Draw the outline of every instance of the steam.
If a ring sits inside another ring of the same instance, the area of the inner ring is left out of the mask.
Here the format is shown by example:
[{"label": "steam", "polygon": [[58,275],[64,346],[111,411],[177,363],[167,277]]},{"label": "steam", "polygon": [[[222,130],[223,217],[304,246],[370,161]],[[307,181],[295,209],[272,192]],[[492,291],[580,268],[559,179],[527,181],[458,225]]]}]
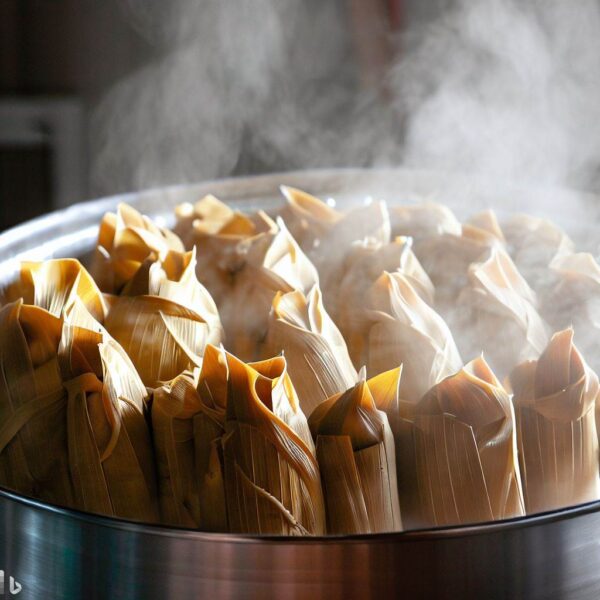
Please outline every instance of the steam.
[{"label": "steam", "polygon": [[97,106],[91,134],[96,143],[92,163],[94,191],[102,193],[251,172],[315,167],[404,165],[477,174],[544,185],[560,184],[592,189],[599,183],[600,147],[600,8],[595,0],[580,0],[576,6],[560,0],[458,0],[425,24],[407,22],[407,32],[397,39],[398,57],[378,84],[365,89],[352,39],[348,1],[246,0],[228,3],[215,0],[178,0],[167,3],[130,0],[122,5],[133,25],[157,46],[159,59],[118,84]]}]

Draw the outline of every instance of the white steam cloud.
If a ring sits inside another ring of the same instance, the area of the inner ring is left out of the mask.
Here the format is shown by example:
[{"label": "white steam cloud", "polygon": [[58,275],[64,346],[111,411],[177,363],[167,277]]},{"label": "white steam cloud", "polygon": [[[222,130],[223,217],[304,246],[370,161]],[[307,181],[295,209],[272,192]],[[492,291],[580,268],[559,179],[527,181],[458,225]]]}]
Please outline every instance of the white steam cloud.
[{"label": "white steam cloud", "polygon": [[92,134],[96,144],[92,159],[93,185],[101,193],[252,172],[315,167],[404,165],[487,175],[545,185],[559,183],[593,190],[600,179],[600,8],[597,0],[478,0],[457,0],[423,25],[409,22],[397,42],[398,56],[376,88],[362,88],[347,0],[240,0],[232,3],[215,0],[176,0],[168,3],[131,0],[123,4],[134,25],[158,46],[160,59],[121,82],[102,100],[94,116]]}]

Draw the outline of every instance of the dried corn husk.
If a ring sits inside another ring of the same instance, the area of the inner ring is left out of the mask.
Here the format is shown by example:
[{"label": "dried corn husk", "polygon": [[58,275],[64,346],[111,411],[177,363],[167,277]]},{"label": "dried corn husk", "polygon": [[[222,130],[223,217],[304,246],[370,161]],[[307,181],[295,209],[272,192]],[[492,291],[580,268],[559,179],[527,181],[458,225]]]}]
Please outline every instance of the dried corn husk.
[{"label": "dried corn husk", "polygon": [[458,341],[463,354],[477,354],[483,350],[494,370],[502,374],[507,374],[518,362],[539,356],[547,342],[546,326],[536,310],[537,301],[534,293],[519,273],[506,251],[496,247],[486,262],[473,264],[469,269],[469,286],[462,291],[457,304],[461,307],[461,336]]},{"label": "dried corn husk", "polygon": [[[403,400],[415,403],[432,386],[459,369],[463,364],[450,331],[444,321],[417,293],[407,278],[400,272],[390,273],[384,272],[371,288],[364,314],[369,320],[368,328],[364,332],[363,361],[369,373],[374,374],[381,373],[402,364],[403,370],[400,393]],[[351,338],[357,347],[361,336],[355,335]]]},{"label": "dried corn husk", "polygon": [[344,339],[324,308],[319,288],[315,286],[306,297],[301,291],[277,294],[273,302],[273,309],[270,316],[264,352],[273,356],[283,351],[287,362],[289,372],[299,397],[302,411],[309,416],[319,403],[337,393],[345,390],[356,383],[357,374],[350,359]]},{"label": "dried corn husk", "polygon": [[[402,447],[413,445],[413,465],[403,464],[403,468],[414,469],[417,486],[410,488],[400,488],[400,498],[404,514],[408,526],[437,526],[500,519],[523,515],[524,509],[516,448],[515,418],[510,398],[483,359],[479,358],[468,364],[456,374],[447,378],[432,388],[414,408],[412,420],[404,423]],[[418,513],[407,514],[409,507]]]},{"label": "dried corn husk", "polygon": [[267,329],[269,315],[274,297],[279,292],[285,293],[298,290],[306,295],[319,281],[317,271],[288,231],[282,220],[278,219],[279,230],[267,247],[257,245],[251,248],[246,259],[246,266],[238,275],[229,293],[220,303],[221,313],[228,341],[228,350],[243,360],[256,360],[260,355],[260,349],[264,341]]},{"label": "dried corn husk", "polygon": [[466,222],[467,225],[489,233],[502,244],[505,245],[506,241],[503,231],[493,210],[489,209],[471,216]]},{"label": "dried corn husk", "polygon": [[77,297],[83,302],[89,312],[100,322],[104,321],[107,311],[107,304],[100,290],[90,275],[77,259],[53,259],[42,262],[22,262],[19,277],[5,292],[4,300],[10,302],[22,298],[25,304],[37,306],[46,310],[56,317],[61,318],[63,310]]},{"label": "dried corn husk", "polygon": [[487,259],[494,247],[501,247],[504,243],[504,239],[499,237],[495,229],[489,221],[495,222],[495,216],[480,217],[488,228],[484,228],[468,223],[463,223],[459,233],[445,232],[440,235],[427,238],[417,244],[415,251],[421,263],[431,279],[437,291],[436,298],[436,308],[445,316],[455,305],[457,295],[467,282],[469,265],[475,261]]},{"label": "dried corn husk", "polygon": [[568,255],[574,253],[574,243],[559,227],[545,219],[523,214],[518,214],[513,216],[502,226],[506,237],[508,250],[519,271],[533,288],[539,293],[544,291],[552,282],[551,272],[547,269],[552,261]]},{"label": "dried corn husk", "polygon": [[573,342],[573,329],[567,329],[554,334],[539,360],[526,362],[515,369],[510,376],[510,384],[514,393],[518,445],[526,508],[528,513],[542,512],[598,499],[600,494],[598,443],[594,413],[599,391],[598,377],[586,364]]},{"label": "dried corn husk", "polygon": [[207,345],[200,370],[184,373],[168,384],[154,390],[152,409],[153,438],[157,464],[159,501],[162,521],[168,524],[202,529],[206,531],[228,531],[220,440],[224,433],[228,372],[224,350]]},{"label": "dried corn husk", "polygon": [[334,318],[348,345],[349,351],[355,367],[359,368],[365,363],[364,348],[371,322],[368,315],[370,290],[383,272],[400,272],[424,301],[432,306],[434,292],[433,285],[412,251],[412,238],[397,238],[394,242],[385,245],[365,243],[357,243],[345,262],[337,289],[329,295],[338,299],[334,306]]},{"label": "dried corn husk", "polygon": [[385,413],[377,409],[368,384],[363,380],[341,395],[337,395],[320,404],[311,415],[309,423],[315,439],[327,511],[327,532],[333,534],[375,533],[402,529],[396,477],[395,453],[393,436]]},{"label": "dried corn husk", "polygon": [[74,490],[75,506],[82,510],[149,522],[157,522],[159,518],[154,465],[150,436],[144,414],[147,391],[125,352],[93,319],[77,300],[65,316],[58,358],[67,394],[67,419],[69,467]]},{"label": "dried corn husk", "polygon": [[225,434],[222,439],[228,520],[230,532],[247,533],[301,535],[318,535],[324,533],[325,517],[319,472],[306,420],[293,396],[288,395],[292,384],[284,378],[285,362],[281,357],[248,366],[228,353],[227,360],[229,375]]},{"label": "dried corn husk", "polygon": [[127,282],[131,279],[146,260],[154,261],[163,260],[169,252],[181,253],[185,250],[178,236],[166,228],[160,228],[146,216],[141,214],[129,205],[122,203],[118,205],[116,213],[106,213],[101,222],[98,237],[97,247],[91,271],[94,278],[103,291],[117,294]]},{"label": "dried corn husk", "polygon": [[[317,268],[323,289],[326,293],[335,288],[334,284],[340,273],[347,255],[351,251],[353,243],[357,241],[366,240],[370,243],[388,244],[391,238],[389,214],[384,202],[374,202],[351,210],[346,213],[340,213],[315,197],[295,189],[282,186],[282,191],[288,202],[287,206],[282,212],[282,216],[292,234]],[[326,300],[335,301],[334,295]]]},{"label": "dried corn husk", "polygon": [[265,254],[278,230],[277,226],[263,210],[249,216],[233,210],[213,196],[207,196],[194,205],[181,205],[176,209],[177,225],[175,229],[184,239],[187,248],[196,247],[198,256],[197,273],[198,279],[206,286],[217,303],[221,307],[235,288],[240,277],[243,277],[249,256],[257,257]]},{"label": "dried corn husk", "polygon": [[47,502],[65,506],[74,506],[73,490],[69,470],[69,459],[67,449],[66,395],[63,388],[57,357],[57,353],[61,335],[61,321],[42,308],[24,305],[21,299],[3,307],[0,311],[0,424],[0,485]]},{"label": "dried corn husk", "polygon": [[318,241],[326,237],[334,225],[343,219],[343,214],[318,198],[298,189],[287,186],[281,186],[281,191],[287,202],[285,208],[281,211],[281,215],[289,230],[294,238],[306,252],[312,250]]},{"label": "dried corn husk", "polygon": [[450,209],[444,205],[429,201],[426,201],[411,205],[390,205],[391,232],[393,236],[409,236],[416,240],[418,246],[421,241],[425,239],[445,234],[460,235],[461,231],[461,224]]},{"label": "dried corn husk", "polygon": [[124,348],[132,360],[145,384],[150,387],[158,387],[163,382],[172,380],[184,371],[193,369],[199,362],[207,343],[220,343],[223,335],[217,308],[209,293],[198,281],[195,274],[196,263],[194,251],[179,257],[183,260],[148,263],[140,268],[127,293],[141,293],[136,296],[124,295],[112,300],[106,323],[107,330]]},{"label": "dried corn husk", "polygon": [[541,306],[540,311],[554,329],[561,329],[572,325],[577,335],[577,345],[588,360],[591,367],[595,370],[600,369],[600,346],[598,342],[600,325],[600,266],[591,254],[582,252],[558,256],[551,261],[549,271],[552,275],[552,284],[547,287],[541,296]]}]

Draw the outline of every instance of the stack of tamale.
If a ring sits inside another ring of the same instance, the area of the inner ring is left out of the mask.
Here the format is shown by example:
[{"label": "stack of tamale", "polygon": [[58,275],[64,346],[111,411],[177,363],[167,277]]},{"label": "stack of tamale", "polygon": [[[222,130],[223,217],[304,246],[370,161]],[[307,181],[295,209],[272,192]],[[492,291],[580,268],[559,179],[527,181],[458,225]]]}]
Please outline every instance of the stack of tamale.
[{"label": "stack of tamale", "polygon": [[384,201],[372,201],[346,212],[303,191],[283,186],[285,202],[278,214],[240,212],[211,195],[177,208],[175,233],[123,203],[102,219],[90,272],[74,257],[22,263],[18,276],[0,293],[0,485],[49,503],[112,516],[214,532],[292,536],[361,534],[505,519],[599,499],[600,495],[600,386],[594,368],[600,364],[596,313],[600,304],[600,268],[591,253],[578,252],[566,234],[546,220],[520,215],[503,223],[489,210],[461,223],[447,207],[432,202],[388,208]]}]

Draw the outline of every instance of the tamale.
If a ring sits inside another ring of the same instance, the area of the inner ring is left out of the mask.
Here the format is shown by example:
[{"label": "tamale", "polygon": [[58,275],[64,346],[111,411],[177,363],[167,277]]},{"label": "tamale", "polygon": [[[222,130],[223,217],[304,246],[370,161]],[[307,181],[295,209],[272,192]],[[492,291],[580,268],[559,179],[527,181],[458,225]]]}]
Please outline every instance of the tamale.
[{"label": "tamale", "polygon": [[361,350],[368,323],[365,311],[369,289],[384,271],[400,271],[410,282],[413,287],[428,304],[433,305],[434,293],[433,285],[412,250],[412,238],[397,238],[390,243],[384,245],[367,241],[355,242],[345,261],[340,273],[328,295],[334,301],[327,304],[328,310],[345,338],[354,364],[357,368],[361,368]]},{"label": "tamale", "polygon": [[[367,240],[372,243],[386,244],[390,242],[391,233],[388,209],[384,202],[376,201],[353,209],[345,213],[339,213],[319,199],[299,190],[282,186],[282,191],[288,203],[281,214],[291,233],[317,268],[321,282],[322,289],[325,293],[334,288],[333,284],[339,275],[347,255],[356,241]],[[326,295],[326,300],[334,300]]]},{"label": "tamale", "polygon": [[0,311],[0,426],[0,485],[44,501],[64,506],[74,506],[74,499],[70,475],[67,445],[67,398],[62,384],[57,356],[61,335],[61,320],[40,307],[24,305],[21,299],[3,307]]},{"label": "tamale", "polygon": [[[505,238],[499,238],[494,227],[487,223],[487,229],[467,222],[462,224],[459,232],[445,232],[440,235],[428,237],[417,244],[415,250],[416,254],[425,270],[431,279],[437,291],[436,298],[436,308],[447,320],[452,314],[458,293],[466,285],[468,278],[468,269],[471,263],[488,258],[493,248],[503,246]],[[495,217],[488,217],[485,221],[492,219],[493,224]]]},{"label": "tamale", "polygon": [[577,344],[594,370],[600,369],[600,354],[598,350],[598,338],[600,326],[600,265],[590,253],[580,252],[555,257],[550,264],[551,282],[541,294],[540,312],[555,330],[573,326],[577,335]]},{"label": "tamale", "polygon": [[[384,272],[371,288],[364,312],[370,323],[363,338],[363,351],[362,362],[367,365],[367,372],[373,375],[387,371],[402,363],[403,371],[400,392],[402,399],[408,402],[416,402],[432,386],[459,369],[463,364],[450,331],[444,321],[417,293],[406,277],[400,272],[390,273]],[[360,336],[353,336],[354,345],[359,346]]]},{"label": "tamale", "polygon": [[[402,468],[413,469],[417,486],[411,488],[400,487],[400,500],[406,527],[427,527],[501,519],[523,515],[524,508],[516,447],[515,419],[510,397],[482,358],[478,358],[428,391],[413,409],[413,415],[401,431],[403,447],[414,445],[413,465],[403,463]],[[409,513],[409,508],[418,512]]]},{"label": "tamale", "polygon": [[493,369],[504,377],[517,364],[526,359],[537,358],[547,343],[546,325],[538,314],[536,295],[523,278],[506,252],[499,248],[495,248],[486,262],[473,264],[469,269],[469,285],[462,291],[457,304],[462,308],[457,318],[460,325],[456,330],[460,335],[457,340],[463,354],[477,354],[483,350]]},{"label": "tamale", "polygon": [[327,532],[333,534],[375,533],[402,529],[396,474],[395,453],[393,436],[385,413],[377,409],[368,384],[362,379],[351,389],[320,404],[313,412],[309,420],[309,425],[315,439],[327,511]]},{"label": "tamale", "polygon": [[207,531],[228,531],[220,440],[224,433],[228,373],[225,352],[209,344],[206,348],[201,367],[193,373],[185,372],[169,383],[153,391],[152,412],[153,437],[157,464],[159,501],[162,521],[167,524],[197,528]]},{"label": "tamale", "polygon": [[281,357],[248,366],[228,353],[227,358],[229,376],[225,431],[222,441],[227,509],[230,531],[236,533],[249,533],[303,535],[319,535],[325,532],[325,516],[319,470],[305,417],[288,392],[291,384],[284,379],[285,360]]},{"label": "tamale", "polygon": [[539,293],[552,283],[551,271],[549,273],[548,267],[552,261],[569,255],[575,250],[573,241],[558,227],[553,223],[545,219],[524,214],[515,214],[503,224],[503,229],[507,242],[507,249],[518,269],[530,285]]},{"label": "tamale", "polygon": [[392,236],[410,236],[417,242],[417,246],[425,239],[446,234],[461,235],[461,224],[451,210],[445,205],[429,201],[424,201],[419,203],[404,205],[391,205],[389,209],[390,213],[391,228]]},{"label": "tamale", "polygon": [[75,297],[79,298],[97,321],[103,322],[107,313],[107,304],[100,290],[91,276],[79,261],[75,259],[64,258],[47,260],[42,262],[22,262],[18,279],[5,291],[4,299],[7,303],[22,298],[24,303],[28,305],[34,305],[44,309],[56,317],[60,318],[65,307],[69,305]]},{"label": "tamale", "polygon": [[295,385],[303,412],[309,415],[319,403],[337,393],[344,391],[355,384],[357,375],[352,363],[343,337],[325,310],[323,305],[319,288],[315,286],[306,297],[301,291],[278,294],[273,301],[273,309],[270,316],[264,352],[267,355],[275,355],[283,351],[291,378]]},{"label": "tamale", "polygon": [[101,222],[98,237],[97,245],[91,270],[93,277],[104,292],[119,293],[124,285],[134,276],[145,260],[157,261],[163,259],[169,251],[182,253],[184,249],[183,244],[176,234],[165,228],[159,227],[146,216],[141,214],[129,205],[122,203],[118,205],[116,213],[106,213]]},{"label": "tamale", "polygon": [[58,357],[67,397],[66,424],[67,422],[69,467],[74,493],[74,506],[82,510],[148,522],[157,522],[159,518],[154,464],[150,434],[145,417],[145,401],[148,394],[131,361],[122,348],[96,323],[80,302],[76,300],[65,317]]},{"label": "tamale", "polygon": [[288,186],[281,186],[281,191],[287,202],[280,214],[292,235],[306,252],[312,250],[319,241],[324,238],[335,224],[343,218],[343,214],[316,197],[304,191]]},{"label": "tamale", "polygon": [[198,279],[207,289],[220,307],[225,302],[244,272],[250,254],[255,257],[265,253],[278,229],[274,221],[263,211],[248,215],[233,210],[213,196],[207,196],[192,206],[180,206],[176,208],[177,224],[175,230],[181,235],[187,248],[196,248],[198,260],[197,269]]},{"label": "tamale", "polygon": [[[220,343],[223,333],[216,305],[208,292],[197,280],[195,271],[196,263],[194,251],[180,257],[174,265],[169,259],[172,255],[167,255],[164,262],[155,262],[141,267],[124,295],[112,299],[106,322],[106,329],[122,346],[131,358],[145,384],[150,387],[157,387],[198,364],[207,343]],[[131,296],[130,292],[141,294]]]},{"label": "tamale", "polygon": [[528,513],[535,513],[600,499],[598,440],[594,413],[600,388],[597,376],[588,366],[573,343],[573,329],[567,329],[554,334],[538,361],[528,361],[518,366],[510,375],[510,384],[514,393],[518,446],[526,508]]},{"label": "tamale", "polygon": [[255,245],[249,249],[245,267],[238,275],[228,294],[220,304],[220,314],[225,328],[229,351],[243,360],[255,360],[260,357],[261,349],[266,335],[269,315],[274,297],[279,292],[285,293],[298,290],[306,295],[320,280],[315,268],[288,231],[282,220],[278,219],[278,232],[270,241],[269,245]]}]

